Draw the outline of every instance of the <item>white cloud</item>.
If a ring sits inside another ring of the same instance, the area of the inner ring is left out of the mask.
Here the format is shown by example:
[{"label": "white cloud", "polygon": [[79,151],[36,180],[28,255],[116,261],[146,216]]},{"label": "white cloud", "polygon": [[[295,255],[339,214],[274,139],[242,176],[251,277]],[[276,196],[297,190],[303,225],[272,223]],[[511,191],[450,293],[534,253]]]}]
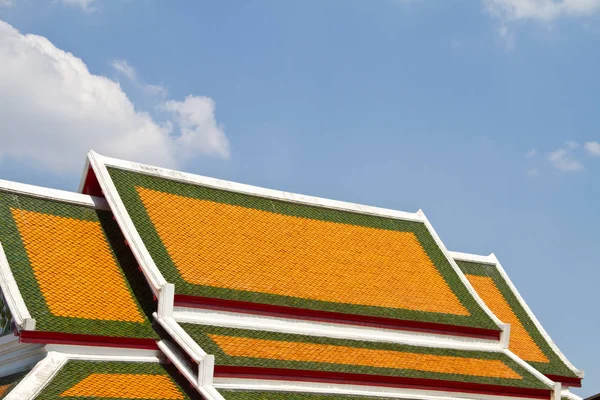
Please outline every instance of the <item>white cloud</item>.
[{"label": "white cloud", "polygon": [[[44,37],[35,35],[23,35],[7,23],[0,21],[0,119],[0,159],[6,156],[31,162],[38,166],[58,172],[79,172],[85,152],[92,148],[102,154],[174,168],[197,154],[208,154],[224,157],[229,156],[229,145],[222,127],[216,123],[213,102],[210,98],[190,96],[182,102],[169,101],[164,106],[173,118],[165,123],[157,123],[149,113],[138,111],[117,83],[103,76],[91,74],[82,60],[56,47]],[[178,125],[182,134],[178,135],[172,129]]]},{"label": "white cloud", "polygon": [[530,158],[535,158],[537,156],[538,152],[536,149],[531,149],[526,153],[526,157],[532,159]]},{"label": "white cloud", "polygon": [[61,0],[62,3],[68,6],[74,6],[79,7],[83,10],[87,12],[91,12],[95,10],[94,9],[92,5],[95,1],[96,0]]},{"label": "white cloud", "polygon": [[549,22],[555,20],[560,17],[583,16],[588,16],[600,11],[600,0],[484,0],[484,4],[488,12],[504,20],[533,20]]},{"label": "white cloud", "polygon": [[575,159],[572,153],[572,149],[567,144],[567,147],[558,149],[548,154],[548,158],[554,167],[560,171],[571,172],[583,171],[585,168],[579,161]]},{"label": "white cloud", "polygon": [[218,125],[214,115],[215,102],[210,98],[199,96],[187,96],[183,102],[170,100],[166,102],[164,108],[174,115],[174,120],[180,127],[181,135],[177,143],[178,151],[188,157],[191,157],[193,153],[198,152],[208,154],[217,154],[225,158],[229,157],[229,144],[222,127]]},{"label": "white cloud", "polygon": [[600,143],[595,141],[591,141],[593,142],[586,142],[584,146],[585,149],[587,153],[591,156],[596,157],[600,157]]},{"label": "white cloud", "polygon": [[0,6],[11,6],[13,5],[13,1],[11,0],[0,0]]}]

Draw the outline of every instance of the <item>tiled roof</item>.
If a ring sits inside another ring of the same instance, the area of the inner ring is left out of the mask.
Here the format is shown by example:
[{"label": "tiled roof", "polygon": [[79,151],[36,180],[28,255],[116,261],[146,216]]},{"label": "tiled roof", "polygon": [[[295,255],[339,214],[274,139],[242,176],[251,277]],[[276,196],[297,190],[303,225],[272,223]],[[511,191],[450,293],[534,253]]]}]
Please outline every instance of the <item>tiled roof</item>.
[{"label": "tiled roof", "polygon": [[481,384],[510,387],[548,389],[546,385],[509,357],[502,353],[467,350],[456,350],[386,343],[349,340],[262,331],[237,329],[212,326],[181,323],[185,331],[207,352],[215,355],[216,375],[220,371],[219,367],[252,367],[262,369],[318,371],[326,372],[422,379]]},{"label": "tiled roof", "polygon": [[191,184],[109,167],[109,174],[125,207],[153,260],[167,281],[175,283],[176,294],[321,311],[498,330],[497,326],[477,303],[423,222],[398,219],[283,201]]},{"label": "tiled roof", "polygon": [[509,349],[521,358],[529,363],[543,374],[567,377],[576,377],[575,373],[565,364],[552,348],[542,333],[538,328],[515,293],[494,264],[480,263],[456,260],[459,266],[465,274],[479,295],[500,320],[511,325]]},{"label": "tiled roof", "polygon": [[128,362],[76,361],[67,361],[66,364],[36,398],[36,400],[60,400],[105,399],[115,400],[120,399],[167,400],[188,400],[201,398],[200,396],[184,389],[185,385],[172,366],[146,362]]},{"label": "tiled roof", "polygon": [[[36,321],[36,331],[138,338],[154,338],[155,334],[140,304],[148,299],[143,279],[110,212],[51,199],[34,197],[0,190],[0,241],[11,269],[29,312]],[[134,279],[132,274],[138,274]]]},{"label": "tiled roof", "polygon": [[246,391],[224,390],[218,390],[226,400],[307,400],[383,400],[383,397],[371,397],[359,396],[324,394],[299,393],[268,391]]}]

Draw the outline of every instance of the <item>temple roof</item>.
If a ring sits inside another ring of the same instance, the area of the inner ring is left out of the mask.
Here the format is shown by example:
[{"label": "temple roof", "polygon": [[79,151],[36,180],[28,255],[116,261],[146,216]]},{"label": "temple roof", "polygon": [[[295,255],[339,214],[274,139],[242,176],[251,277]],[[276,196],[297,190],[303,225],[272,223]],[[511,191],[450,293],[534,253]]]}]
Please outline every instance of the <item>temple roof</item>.
[{"label": "temple roof", "polygon": [[[460,258],[448,252],[423,213],[407,213],[274,191],[106,158],[91,152],[82,189],[94,197],[0,181],[0,375],[0,396],[8,394],[7,400],[62,399],[179,399],[240,400],[269,399],[322,400],[395,398],[476,399],[532,398],[560,400],[562,387],[580,383],[581,374],[567,361],[545,333],[496,261]],[[566,390],[561,396],[576,399]],[[30,372],[19,382],[25,369]]]},{"label": "temple roof", "polygon": [[[35,320],[35,332],[44,332],[134,338],[156,338],[141,304],[148,299],[140,291],[149,290],[141,275],[136,278],[131,275],[137,272],[137,263],[128,250],[119,229],[105,203],[87,196],[70,194],[64,197],[60,191],[38,192],[25,186],[0,182],[0,259],[5,277],[2,290],[7,298],[22,298],[25,313]],[[17,286],[12,286],[7,282],[12,282]]]},{"label": "temple roof", "polygon": [[474,293],[422,214],[393,212],[343,203],[316,200],[306,197],[280,193],[279,198],[269,191],[226,182],[213,184],[216,180],[183,174],[172,177],[175,172],[131,164],[138,167],[137,171],[122,167],[123,161],[102,158],[101,162],[92,164],[111,205],[120,224],[134,226],[135,234],[130,237],[148,253],[161,276],[168,282],[175,284],[176,302],[199,302],[326,317],[370,320],[377,323],[398,324],[413,321],[438,326],[471,328],[476,332],[498,337],[499,324]]},{"label": "temple roof", "polygon": [[485,257],[456,254],[455,256],[457,263],[479,295],[500,320],[511,325],[509,349],[538,370],[552,379],[566,383],[574,384],[579,380],[581,373],[565,357],[551,339],[516,289],[495,256]]}]

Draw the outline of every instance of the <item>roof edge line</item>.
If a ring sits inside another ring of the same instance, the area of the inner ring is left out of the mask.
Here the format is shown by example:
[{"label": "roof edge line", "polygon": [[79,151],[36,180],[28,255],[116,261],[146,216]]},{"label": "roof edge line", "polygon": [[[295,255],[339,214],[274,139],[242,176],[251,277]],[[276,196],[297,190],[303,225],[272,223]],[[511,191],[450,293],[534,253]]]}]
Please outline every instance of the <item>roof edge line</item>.
[{"label": "roof edge line", "polygon": [[155,319],[160,325],[179,346],[187,352],[194,362],[200,364],[208,354],[193,340],[177,322],[174,318],[161,316],[155,312],[153,315]]},{"label": "roof edge line", "polygon": [[18,287],[2,245],[0,241],[0,286],[4,298],[8,306],[16,325],[20,329],[31,330],[35,330],[35,319],[32,318],[30,313]]},{"label": "roof edge line", "polygon": [[148,175],[152,175],[167,179],[184,183],[193,184],[239,193],[288,202],[363,214],[417,222],[423,222],[422,214],[401,211],[347,202],[312,196],[304,195],[229,181],[154,166],[103,156],[97,153],[90,151],[96,158],[100,157],[105,165],[113,166],[123,169]]},{"label": "roof edge line", "polygon": [[[370,390],[396,390],[402,393],[406,391],[418,393],[422,391],[434,394],[447,394],[443,397],[434,397],[438,399],[488,399],[527,398],[548,399],[553,388],[526,388],[457,381],[385,376],[377,375],[365,375],[341,372],[342,373],[331,373],[319,371],[294,370],[271,368],[222,366],[217,369],[215,386],[222,388],[222,381],[234,383],[236,381],[244,382],[236,388],[249,390],[246,381],[265,382],[278,382],[280,389],[284,383],[293,382],[292,385],[303,383],[308,386],[323,384],[334,385],[346,385],[353,387],[373,388]],[[457,397],[457,393],[469,395],[467,397]],[[415,397],[422,400],[424,397]],[[430,387],[424,390],[423,387]]]},{"label": "roof edge line", "polygon": [[[459,267],[456,262],[447,249],[423,211],[419,209],[419,212],[422,216],[426,227],[434,239],[439,248],[440,248],[454,270],[467,289],[477,303],[490,318],[502,331],[502,336],[509,334],[506,329],[505,325],[491,310],[480,297]],[[505,340],[509,340],[506,337]]]},{"label": "roof edge line", "polygon": [[0,190],[20,194],[27,195],[39,198],[70,203],[76,205],[90,207],[101,210],[108,210],[109,207],[105,200],[99,197],[91,196],[79,193],[49,188],[10,181],[0,179]]},{"label": "roof edge line", "polygon": [[158,344],[160,349],[177,369],[202,396],[209,400],[225,400],[223,396],[214,388],[213,384],[214,362],[214,356],[208,354],[198,366],[198,376],[194,376],[194,372],[177,356],[177,352],[172,348],[172,344],[165,340],[161,340]]},{"label": "roof edge line", "polygon": [[528,363],[522,359],[510,350],[508,349],[504,349],[504,353],[524,368],[541,381],[545,384],[549,386],[553,389],[555,388],[555,382],[551,380],[532,366]]},{"label": "roof edge line", "polygon": [[154,294],[159,297],[161,289],[167,282],[150,255],[125,208],[125,206],[108,172],[105,161],[107,159],[91,150],[88,154],[88,159],[91,166],[105,195],[108,204],[124,236],[129,243],[129,247],[136,259]]},{"label": "roof edge line", "polygon": [[558,347],[544,328],[517,289],[494,253],[489,256],[493,261],[502,277],[504,278],[511,290],[527,313],[551,348],[572,372],[582,379],[584,378],[584,371],[577,369],[567,358]]},{"label": "roof edge line", "polygon": [[492,329],[418,321],[392,319],[385,317],[376,317],[357,314],[347,314],[336,312],[291,307],[268,304],[254,303],[235,300],[228,300],[185,295],[174,295],[176,307],[185,307],[190,309],[217,310],[236,312],[247,314],[286,318],[301,321],[314,321],[327,322],[350,326],[355,326],[359,323],[363,326],[379,327],[399,331],[412,331],[443,334],[444,335],[496,340],[501,340],[502,331]]},{"label": "roof edge line", "polygon": [[252,315],[222,310],[198,309],[188,309],[188,311],[176,309],[173,317],[177,322],[228,327],[232,328],[274,332],[363,341],[397,343],[418,346],[441,348],[451,348],[461,350],[473,350],[489,352],[501,352],[502,348],[496,339],[478,339],[461,336],[454,336],[431,333],[424,333],[372,327],[357,325],[347,325],[338,323],[296,319],[272,316]]},{"label": "roof edge line", "polygon": [[450,251],[449,250],[449,254],[456,260],[470,262],[474,262],[486,264],[495,264],[497,260],[493,257],[493,253],[487,256],[480,255],[469,253]]},{"label": "roof edge line", "polygon": [[[365,386],[358,385],[311,382],[301,382],[266,380],[252,379],[248,378],[242,379],[222,378],[218,378],[215,384],[219,389],[228,390],[264,391],[273,392],[329,394],[359,396],[369,396],[402,399],[413,400],[463,400],[467,397],[457,397],[457,393],[453,393],[441,391],[435,391],[423,389],[411,389]],[[503,399],[508,400],[525,399],[520,397],[481,395],[475,396],[469,393],[469,398],[480,400],[496,400]]]}]

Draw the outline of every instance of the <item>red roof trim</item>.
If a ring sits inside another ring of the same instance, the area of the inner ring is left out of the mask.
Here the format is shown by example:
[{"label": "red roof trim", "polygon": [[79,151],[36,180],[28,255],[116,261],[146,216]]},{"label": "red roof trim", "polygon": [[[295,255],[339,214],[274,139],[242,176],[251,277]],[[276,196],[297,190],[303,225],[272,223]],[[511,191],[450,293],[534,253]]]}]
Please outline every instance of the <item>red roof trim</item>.
[{"label": "red roof trim", "polygon": [[95,173],[90,165],[87,171],[85,179],[84,184],[81,191],[82,194],[86,194],[92,196],[100,197],[104,197],[104,195],[101,188]]},{"label": "red roof trim", "polygon": [[59,332],[25,331],[20,331],[20,342],[25,343],[57,344],[68,345],[80,345],[106,347],[129,348],[156,350],[158,346],[155,339],[126,338],[118,337],[99,336],[80,334],[71,334]]},{"label": "red roof trim", "polygon": [[315,321],[376,327],[390,329],[414,331],[459,336],[499,340],[501,332],[494,330],[450,325],[435,323],[394,319],[390,318],[378,317],[296,308],[292,307],[248,302],[241,301],[176,294],[174,300],[176,306],[242,312],[252,314],[265,315]]},{"label": "red roof trim", "polygon": [[215,366],[214,377],[265,379],[275,380],[316,382],[388,387],[443,391],[484,394],[499,396],[516,396],[535,399],[543,399],[550,400],[553,389],[539,389],[494,385],[428,379],[384,376],[361,374],[343,373],[319,371],[294,370],[267,368],[228,366]]},{"label": "red roof trim", "polygon": [[551,380],[555,382],[559,382],[565,385],[566,386],[577,387],[581,387],[582,385],[582,378],[574,377],[568,377],[549,374],[544,375]]}]

